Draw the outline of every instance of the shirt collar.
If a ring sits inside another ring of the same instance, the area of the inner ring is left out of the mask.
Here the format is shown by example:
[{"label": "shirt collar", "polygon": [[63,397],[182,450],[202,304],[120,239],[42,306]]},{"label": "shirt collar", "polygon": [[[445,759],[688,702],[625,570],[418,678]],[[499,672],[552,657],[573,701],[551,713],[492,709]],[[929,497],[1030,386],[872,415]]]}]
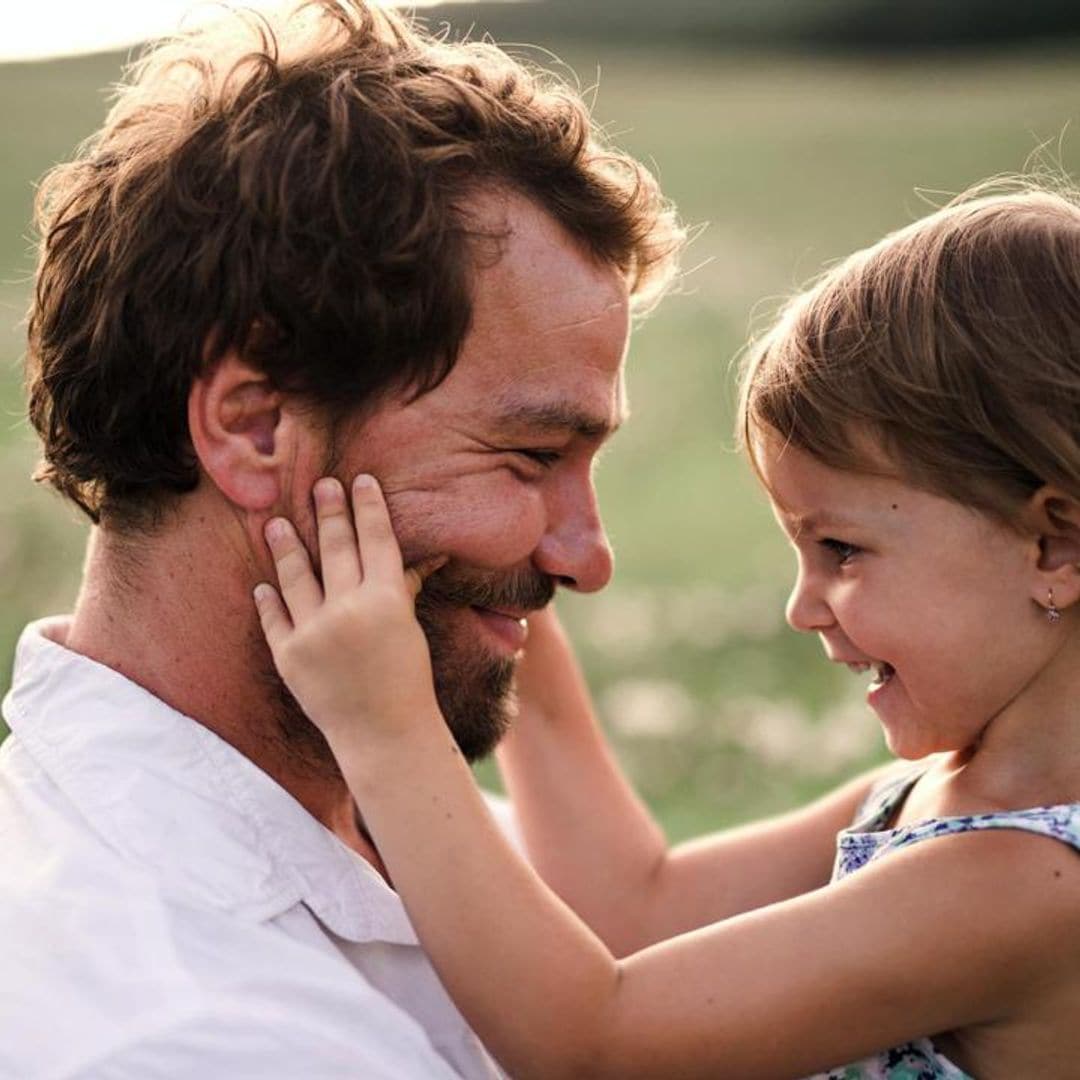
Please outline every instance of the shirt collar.
[{"label": "shirt collar", "polygon": [[368,863],[339,840],[254,763],[195,720],[180,713],[116,671],[62,646],[68,620],[49,619],[30,624],[20,636],[11,689],[4,702],[4,715],[13,733],[95,832],[120,855],[147,868],[165,893],[184,903],[221,908],[253,922],[272,918],[299,903],[304,903],[331,932],[347,940],[417,944],[417,939],[399,898]]}]

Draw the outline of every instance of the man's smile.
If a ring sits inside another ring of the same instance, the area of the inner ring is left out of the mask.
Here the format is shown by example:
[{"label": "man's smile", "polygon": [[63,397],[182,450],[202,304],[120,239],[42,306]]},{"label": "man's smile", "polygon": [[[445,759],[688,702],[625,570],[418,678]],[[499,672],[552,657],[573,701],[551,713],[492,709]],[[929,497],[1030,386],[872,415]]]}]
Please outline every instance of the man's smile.
[{"label": "man's smile", "polygon": [[526,616],[516,612],[504,611],[481,607],[470,608],[477,616],[486,633],[485,636],[497,643],[499,652],[508,653],[512,656],[517,654],[524,648],[528,633],[528,625]]}]

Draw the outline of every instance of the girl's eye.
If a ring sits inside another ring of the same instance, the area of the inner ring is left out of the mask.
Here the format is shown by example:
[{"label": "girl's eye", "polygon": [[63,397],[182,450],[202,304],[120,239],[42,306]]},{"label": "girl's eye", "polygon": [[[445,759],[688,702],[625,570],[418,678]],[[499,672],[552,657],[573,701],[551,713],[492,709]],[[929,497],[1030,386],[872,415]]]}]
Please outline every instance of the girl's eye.
[{"label": "girl's eye", "polygon": [[846,565],[860,550],[856,545],[840,540],[832,538],[824,538],[818,542],[836,557],[840,565]]}]

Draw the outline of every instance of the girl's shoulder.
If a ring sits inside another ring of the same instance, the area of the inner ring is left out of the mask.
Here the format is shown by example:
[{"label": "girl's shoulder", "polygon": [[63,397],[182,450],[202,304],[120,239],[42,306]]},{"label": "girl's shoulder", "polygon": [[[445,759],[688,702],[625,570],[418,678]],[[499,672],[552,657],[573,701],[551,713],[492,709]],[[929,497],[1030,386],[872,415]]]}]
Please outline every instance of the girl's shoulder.
[{"label": "girl's shoulder", "polygon": [[921,886],[929,893],[969,893],[972,918],[986,918],[986,905],[1006,904],[1014,916],[1005,927],[1019,953],[1028,950],[1031,958],[1042,955],[1048,965],[1071,956],[1070,964],[1080,961],[1080,841],[1080,802],[909,818],[903,811],[908,798],[934,763],[902,763],[885,773],[870,791],[852,825],[838,834],[833,882],[901,857],[904,865],[921,878]]},{"label": "girl's shoulder", "polygon": [[[934,779],[933,774],[940,763],[934,758],[917,762],[900,762],[880,775],[863,800],[851,825],[839,833],[834,880],[848,875],[867,863],[897,851],[928,840],[968,833],[1010,831],[1040,835],[1080,852],[1080,801],[1009,808],[978,809],[981,799],[973,800],[969,796],[959,803],[953,798],[940,796],[948,784]],[[931,797],[918,797],[929,787]]]},{"label": "girl's shoulder", "polygon": [[[918,878],[924,894],[966,896],[973,921],[992,920],[997,927],[995,939],[1002,955],[1008,951],[1007,936],[1016,955],[1027,956],[1037,972],[1039,965],[1075,967],[1080,960],[1080,838],[1080,802],[924,817],[901,815],[905,802],[929,767],[924,763],[902,765],[883,776],[871,791],[853,825],[839,833],[833,882],[896,862]],[[1001,920],[993,909],[1010,913]]]},{"label": "girl's shoulder", "polygon": [[844,877],[870,862],[905,848],[930,840],[971,833],[1007,831],[1038,835],[1080,852],[1080,803],[924,818],[890,828],[889,823],[896,810],[902,791],[888,793],[878,805],[874,806],[854,825],[839,834],[834,880]]},{"label": "girl's shoulder", "polygon": [[878,924],[883,940],[879,956],[903,958],[904,978],[920,985],[955,1010],[940,1031],[988,1024],[999,1033],[1032,1023],[1058,1030],[1065,1001],[1074,1004],[1080,995],[1080,825],[1080,805],[1068,804],[929,820],[875,832],[846,831],[841,836],[835,885],[841,892],[853,888],[862,901],[858,911],[888,913],[891,924],[887,931]]}]

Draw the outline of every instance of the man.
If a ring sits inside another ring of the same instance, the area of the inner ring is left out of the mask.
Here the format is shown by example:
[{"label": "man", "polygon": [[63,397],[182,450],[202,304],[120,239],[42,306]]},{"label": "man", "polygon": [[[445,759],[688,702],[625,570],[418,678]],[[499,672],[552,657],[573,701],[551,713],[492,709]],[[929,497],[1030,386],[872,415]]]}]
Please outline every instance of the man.
[{"label": "man", "polygon": [[670,277],[680,231],[651,178],[634,162],[597,144],[578,98],[487,45],[452,45],[430,39],[403,18],[354,2],[325,0],[277,22],[237,16],[159,46],[135,69],[102,130],[77,162],[54,169],[41,191],[42,250],[29,332],[30,415],[45,444],[41,474],[95,521],[74,616],[31,625],[22,638],[5,716],[13,733],[0,752],[0,971],[0,1076],[492,1076],[498,1071],[450,1003],[417,943],[326,746],[279,682],[259,632],[250,589],[273,574],[261,530],[271,515],[286,514],[312,539],[311,485],[319,476],[373,472],[382,482],[407,560],[446,559],[427,583],[419,611],[432,648],[440,701],[462,749],[473,759],[491,750],[507,725],[507,693],[527,614],[547,603],[558,585],[591,592],[607,583],[612,566],[589,475],[594,455],[625,412],[622,367],[630,308],[656,296]]}]

